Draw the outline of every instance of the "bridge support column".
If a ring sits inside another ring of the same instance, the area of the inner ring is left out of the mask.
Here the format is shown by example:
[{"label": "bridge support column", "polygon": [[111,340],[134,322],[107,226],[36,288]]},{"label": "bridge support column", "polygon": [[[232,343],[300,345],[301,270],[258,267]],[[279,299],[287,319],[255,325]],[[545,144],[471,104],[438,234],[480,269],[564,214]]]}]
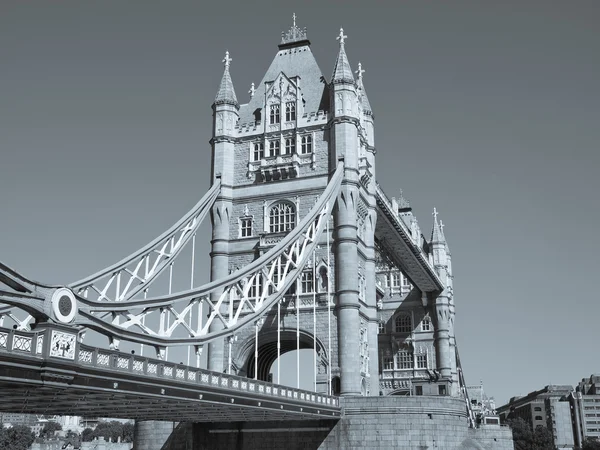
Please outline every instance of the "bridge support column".
[{"label": "bridge support column", "polygon": [[173,433],[177,425],[177,422],[149,421],[136,421],[134,428],[134,446],[135,450],[163,450],[163,449]]},{"label": "bridge support column", "polygon": [[449,327],[449,317],[450,313],[449,309],[448,298],[441,294],[436,300],[435,306],[436,316],[435,341],[437,357],[437,366],[442,378],[447,380],[451,380],[451,363]]},{"label": "bridge support column", "polygon": [[358,270],[358,264],[356,212],[356,202],[358,198],[358,188],[349,184],[343,186],[337,203],[335,230],[336,234],[335,261],[337,296],[338,303],[337,307],[339,332],[338,331],[339,362],[341,379],[340,394],[354,396],[361,395],[361,383],[359,342],[360,336],[359,295],[357,274]]},{"label": "bridge support column", "polygon": [[[215,204],[211,212],[213,237],[212,241],[211,262],[211,281],[226,277],[229,273],[229,257],[228,253],[229,231],[229,219],[231,212],[231,201],[218,200]],[[207,364],[209,370],[223,372],[225,365],[225,338],[220,338],[208,344]],[[219,330],[223,328],[223,324],[217,319],[212,322],[210,329],[211,332]],[[211,293],[211,303],[216,304],[222,292],[221,290],[216,290]],[[228,306],[225,302],[223,309]]]},{"label": "bridge support column", "polygon": [[366,223],[365,238],[366,255],[365,268],[367,292],[367,296],[366,301],[368,306],[367,313],[368,318],[367,327],[369,367],[369,396],[379,396],[379,360],[378,337],[377,293],[376,291],[377,281],[376,276],[375,243],[374,235],[377,218],[377,212],[373,209],[369,211]]}]

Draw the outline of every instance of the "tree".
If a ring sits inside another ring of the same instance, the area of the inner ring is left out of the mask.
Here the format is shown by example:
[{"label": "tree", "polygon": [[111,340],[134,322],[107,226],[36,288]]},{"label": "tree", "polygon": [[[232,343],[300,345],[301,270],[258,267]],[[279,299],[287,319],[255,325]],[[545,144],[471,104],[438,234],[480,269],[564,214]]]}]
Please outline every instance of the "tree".
[{"label": "tree", "polygon": [[132,443],[134,439],[134,424],[132,423],[126,423],[124,424],[123,425],[123,435],[122,440],[123,442]]},{"label": "tree", "polygon": [[600,441],[594,438],[588,438],[586,439],[585,439],[582,445],[582,450],[600,450]]},{"label": "tree", "polygon": [[48,421],[44,426],[40,433],[40,437],[45,438],[53,437],[54,436],[56,431],[58,431],[62,430],[62,426],[58,423],[56,422]]},{"label": "tree", "polygon": [[0,450],[27,450],[35,440],[34,434],[28,426],[22,425],[17,425],[11,428],[5,428],[0,425]]},{"label": "tree", "polygon": [[91,428],[86,428],[82,431],[81,436],[82,443],[83,442],[89,442],[93,440],[93,431],[95,431]]},{"label": "tree", "polygon": [[92,436],[94,438],[98,437],[108,441],[109,439],[115,442],[120,438],[123,439],[123,424],[118,421],[112,421],[108,422],[99,422],[96,428],[93,432]]},{"label": "tree", "polygon": [[535,431],[532,430],[531,425],[521,418],[516,418],[512,419],[508,419],[506,422],[512,429],[515,450],[554,450],[553,439],[552,435],[546,427],[538,426]]}]

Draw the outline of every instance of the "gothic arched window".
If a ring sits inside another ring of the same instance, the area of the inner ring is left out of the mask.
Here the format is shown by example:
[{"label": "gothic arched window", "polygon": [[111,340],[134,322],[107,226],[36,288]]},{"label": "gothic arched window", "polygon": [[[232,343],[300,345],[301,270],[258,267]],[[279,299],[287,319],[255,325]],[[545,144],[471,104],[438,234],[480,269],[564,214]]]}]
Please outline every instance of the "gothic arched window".
[{"label": "gothic arched window", "polygon": [[296,105],[295,101],[291,101],[293,102],[287,102],[286,104],[285,111],[286,121],[292,121],[296,120]]},{"label": "gothic arched window", "polygon": [[410,315],[406,314],[399,314],[395,319],[395,332],[400,333],[408,333],[412,331],[412,323]]},{"label": "gothic arched window", "polygon": [[301,153],[304,154],[308,154],[312,153],[312,136],[308,135],[304,135],[301,139]]},{"label": "gothic arched window", "polygon": [[269,232],[274,233],[285,232],[290,230],[295,227],[296,215],[295,207],[291,204],[282,202],[274,205],[269,212]]},{"label": "gothic arched window", "polygon": [[270,120],[270,124],[273,124],[280,123],[280,108],[279,104],[274,104],[270,106],[270,117],[269,115]]}]

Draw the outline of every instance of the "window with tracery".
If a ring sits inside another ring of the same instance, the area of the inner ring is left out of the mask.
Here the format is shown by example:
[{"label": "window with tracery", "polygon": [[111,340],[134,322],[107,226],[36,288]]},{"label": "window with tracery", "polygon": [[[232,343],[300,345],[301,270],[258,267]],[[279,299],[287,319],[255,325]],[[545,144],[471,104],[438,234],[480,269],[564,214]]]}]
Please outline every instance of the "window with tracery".
[{"label": "window with tracery", "polygon": [[287,203],[278,203],[272,207],[269,212],[269,232],[273,233],[286,232],[294,228],[295,225],[296,215],[295,207],[291,204]]},{"label": "window with tracery", "polygon": [[431,329],[431,320],[429,316],[425,316],[427,317],[424,317],[421,323],[421,330],[424,331],[430,331]]},{"label": "window with tracery", "polygon": [[301,153],[304,154],[308,154],[312,153],[312,136],[308,135],[304,135],[301,139]]},{"label": "window with tracery", "polygon": [[296,103],[294,102],[287,102],[286,104],[286,108],[285,112],[286,116],[286,121],[292,121],[296,120]]},{"label": "window with tracery", "polygon": [[385,334],[385,323],[384,321],[380,321],[378,324],[378,334]]},{"label": "window with tracery", "polygon": [[312,270],[307,270],[309,271],[303,271],[301,276],[301,280],[300,289],[302,294],[311,293],[314,291],[314,275]]},{"label": "window with tracery", "polygon": [[285,142],[285,153],[289,155],[290,154],[292,154],[296,152],[296,142],[295,138],[287,138]]},{"label": "window with tracery", "polygon": [[407,350],[402,350],[397,353],[397,368],[400,369],[412,369],[413,367],[413,357],[412,352],[411,352]]},{"label": "window with tracery", "polygon": [[275,124],[280,123],[280,108],[279,104],[274,104],[270,106],[270,113],[269,118],[270,120],[270,124]]},{"label": "window with tracery", "polygon": [[408,333],[412,331],[412,323],[410,315],[406,314],[399,314],[395,319],[395,332],[400,333]]},{"label": "window with tracery", "polygon": [[259,161],[264,158],[264,145],[262,142],[254,144],[253,159],[255,161]]},{"label": "window with tracery", "polygon": [[273,140],[269,142],[269,156],[271,157],[275,157],[280,155],[280,141],[278,140]]},{"label": "window with tracery", "polygon": [[240,236],[243,237],[248,237],[252,236],[252,218],[242,218],[240,221]]}]

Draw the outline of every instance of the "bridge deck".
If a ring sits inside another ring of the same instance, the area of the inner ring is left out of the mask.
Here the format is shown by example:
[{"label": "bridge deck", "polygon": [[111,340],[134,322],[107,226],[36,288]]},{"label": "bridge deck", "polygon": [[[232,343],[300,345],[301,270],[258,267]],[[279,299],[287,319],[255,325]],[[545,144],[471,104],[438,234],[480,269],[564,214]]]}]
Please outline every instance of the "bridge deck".
[{"label": "bridge deck", "polygon": [[[0,410],[6,412],[129,418],[143,420],[191,421],[198,422],[282,420],[309,420],[341,417],[338,398],[236,376],[218,373],[108,350],[89,347],[77,343],[76,349],[77,361],[49,355],[50,345],[33,345],[39,336],[47,336],[48,329],[37,332],[25,332],[0,328]],[[29,345],[22,344],[31,338]]]}]

